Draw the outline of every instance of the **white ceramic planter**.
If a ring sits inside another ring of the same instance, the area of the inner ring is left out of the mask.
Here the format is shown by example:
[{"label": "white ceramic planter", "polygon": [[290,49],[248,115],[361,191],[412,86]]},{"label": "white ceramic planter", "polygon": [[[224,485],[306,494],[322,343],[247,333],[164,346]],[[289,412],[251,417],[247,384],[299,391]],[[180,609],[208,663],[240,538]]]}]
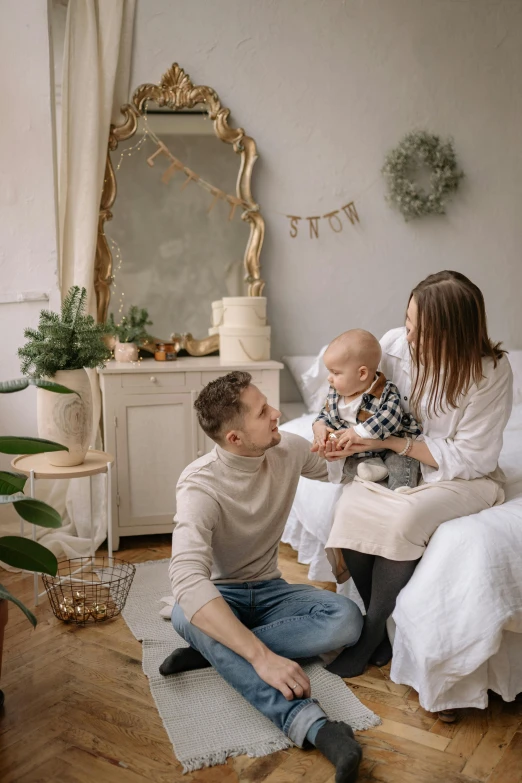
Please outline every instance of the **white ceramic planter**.
[{"label": "white ceramic planter", "polygon": [[246,363],[262,361],[268,361],[270,357],[270,342],[271,328],[267,326],[252,328],[239,328],[224,326],[219,328],[220,344],[220,363]]},{"label": "white ceramic planter", "polygon": [[60,394],[37,388],[37,416],[39,437],[54,441],[68,447],[69,451],[57,452],[48,452],[46,456],[49,463],[54,466],[72,466],[82,464],[91,441],[93,409],[90,383],[87,373],[84,369],[57,372],[52,380],[79,393],[77,394]]},{"label": "white ceramic planter", "polygon": [[266,326],[266,313],[267,301],[266,297],[223,297],[223,326],[237,328],[254,328]]},{"label": "white ceramic planter", "polygon": [[133,343],[123,343],[116,341],[114,348],[114,357],[117,362],[134,362],[138,360],[139,353],[137,344]]}]

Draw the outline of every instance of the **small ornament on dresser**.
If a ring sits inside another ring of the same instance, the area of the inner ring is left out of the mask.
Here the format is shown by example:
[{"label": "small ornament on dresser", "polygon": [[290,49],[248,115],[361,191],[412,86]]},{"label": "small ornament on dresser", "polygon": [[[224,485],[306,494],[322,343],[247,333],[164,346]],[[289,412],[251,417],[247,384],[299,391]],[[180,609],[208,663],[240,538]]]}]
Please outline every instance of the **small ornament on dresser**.
[{"label": "small ornament on dresser", "polygon": [[174,361],[177,359],[177,355],[180,349],[180,345],[179,340],[175,342],[160,342],[156,344],[156,350],[154,355],[155,361]]},{"label": "small ornament on dresser", "polygon": [[109,317],[108,326],[116,341],[114,347],[114,357],[116,361],[123,362],[134,362],[138,360],[139,350],[140,343],[145,343],[152,339],[145,327],[152,325],[148,312],[145,308],[140,308],[136,305],[131,305],[127,315],[123,315],[117,324],[112,312]]}]

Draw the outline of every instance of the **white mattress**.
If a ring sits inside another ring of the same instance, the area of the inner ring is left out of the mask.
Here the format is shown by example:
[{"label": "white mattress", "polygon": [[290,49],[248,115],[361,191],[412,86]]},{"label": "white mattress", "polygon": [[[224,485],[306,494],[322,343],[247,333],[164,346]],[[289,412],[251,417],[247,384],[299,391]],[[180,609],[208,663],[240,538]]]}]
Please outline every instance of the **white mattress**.
[{"label": "white mattress", "polygon": [[[500,463],[506,474],[506,503],[471,516],[447,522],[436,531],[412,579],[399,597],[393,617],[396,627],[391,675],[393,682],[411,685],[418,691],[421,705],[430,711],[459,707],[486,707],[488,688],[498,693],[507,701],[513,700],[522,688],[522,405],[517,404],[506,429]],[[299,561],[309,565],[309,579],[325,581],[333,579],[323,548],[329,534],[334,507],[341,492],[340,487],[301,478],[282,540],[297,549]],[[281,429],[299,434],[311,441],[311,425],[316,415],[310,414],[282,425]],[[345,590],[351,598],[358,598],[350,580]]]}]

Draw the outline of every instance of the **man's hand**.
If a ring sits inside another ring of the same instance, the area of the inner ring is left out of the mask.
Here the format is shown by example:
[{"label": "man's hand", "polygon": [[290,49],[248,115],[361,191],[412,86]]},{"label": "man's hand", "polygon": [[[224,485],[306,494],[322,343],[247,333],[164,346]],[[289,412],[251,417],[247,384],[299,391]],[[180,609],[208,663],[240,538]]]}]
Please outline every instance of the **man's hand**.
[{"label": "man's hand", "polygon": [[311,693],[310,680],[300,666],[296,662],[276,654],[266,648],[264,652],[257,658],[250,662],[260,678],[268,684],[281,692],[289,702],[294,699],[309,698]]},{"label": "man's hand", "polygon": [[325,457],[325,446],[326,446],[329,434],[334,431],[333,429],[328,427],[323,421],[317,421],[312,426],[314,436],[314,440],[311,449],[312,452],[318,452],[321,456]]}]

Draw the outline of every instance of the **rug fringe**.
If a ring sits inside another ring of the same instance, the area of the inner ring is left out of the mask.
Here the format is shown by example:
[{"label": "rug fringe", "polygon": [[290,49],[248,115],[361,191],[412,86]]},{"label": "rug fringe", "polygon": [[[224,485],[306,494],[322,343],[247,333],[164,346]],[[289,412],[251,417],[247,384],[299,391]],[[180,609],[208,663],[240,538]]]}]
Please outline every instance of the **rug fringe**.
[{"label": "rug fringe", "polygon": [[222,751],[210,753],[206,755],[182,761],[183,773],[193,772],[202,768],[225,764],[228,757],[234,757],[242,755],[246,755],[250,757],[261,757],[266,756],[281,750],[285,750],[294,746],[291,740],[283,736],[280,740],[252,746],[246,746],[229,751]]}]

